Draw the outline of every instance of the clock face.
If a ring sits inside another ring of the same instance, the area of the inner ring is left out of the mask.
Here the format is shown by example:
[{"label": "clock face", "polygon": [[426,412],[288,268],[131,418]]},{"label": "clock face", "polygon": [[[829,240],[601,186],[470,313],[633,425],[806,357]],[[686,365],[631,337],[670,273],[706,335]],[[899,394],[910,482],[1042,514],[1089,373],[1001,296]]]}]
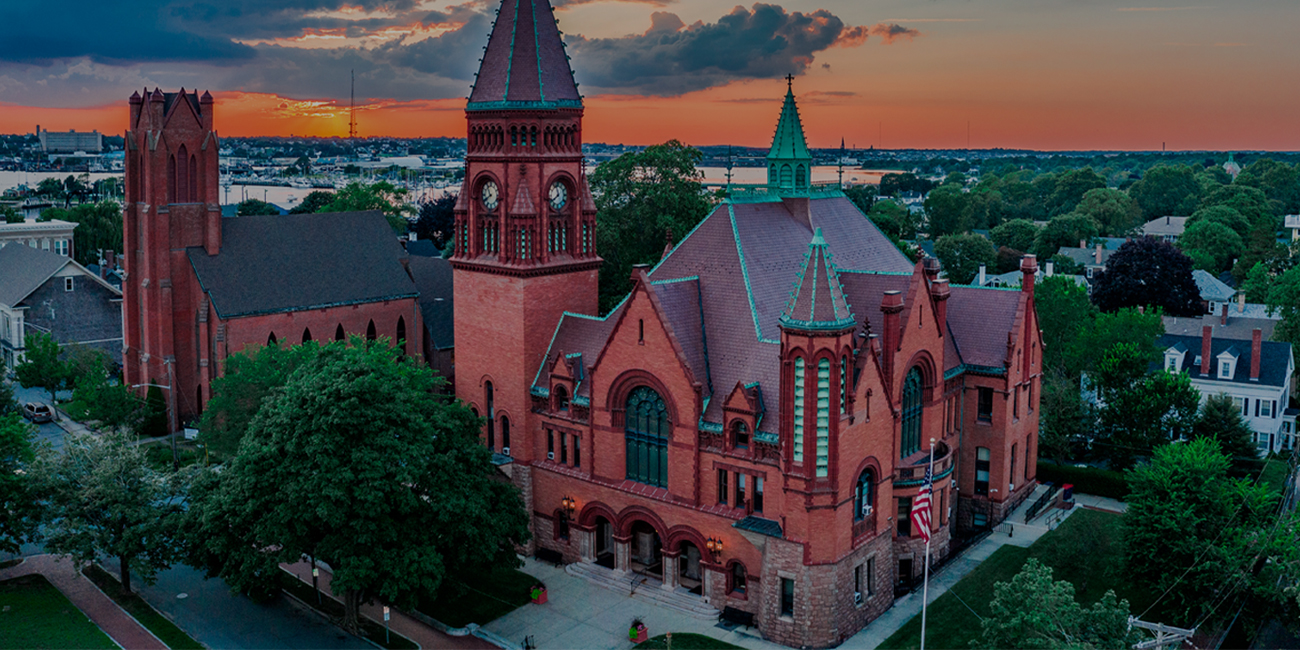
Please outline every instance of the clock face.
[{"label": "clock face", "polygon": [[483,186],[481,190],[481,199],[484,207],[489,211],[493,211],[499,206],[499,192],[497,184],[493,181],[488,181]]},{"label": "clock face", "polygon": [[566,186],[559,182],[554,182],[549,191],[549,195],[550,205],[554,210],[559,211],[563,209],[567,203],[567,191]]}]

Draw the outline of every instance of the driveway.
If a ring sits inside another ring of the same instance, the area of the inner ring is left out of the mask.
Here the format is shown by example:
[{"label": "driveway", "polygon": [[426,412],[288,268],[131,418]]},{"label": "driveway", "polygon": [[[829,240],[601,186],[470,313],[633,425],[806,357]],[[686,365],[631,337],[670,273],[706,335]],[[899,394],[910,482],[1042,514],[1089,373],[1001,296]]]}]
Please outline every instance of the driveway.
[{"label": "driveway", "polygon": [[[64,442],[64,430],[55,423],[51,422],[35,425],[37,432],[33,439],[34,443],[41,441],[48,442],[55,450],[62,450]],[[26,388],[15,382],[12,386],[16,400],[20,405],[26,402],[33,401],[50,404],[49,394],[44,389]]]}]

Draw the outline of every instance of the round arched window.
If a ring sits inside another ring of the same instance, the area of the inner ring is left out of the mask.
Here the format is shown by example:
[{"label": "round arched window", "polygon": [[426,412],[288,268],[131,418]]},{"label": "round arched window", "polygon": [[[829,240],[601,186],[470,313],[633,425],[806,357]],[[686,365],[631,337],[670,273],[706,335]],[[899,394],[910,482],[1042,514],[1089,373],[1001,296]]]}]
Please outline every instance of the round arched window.
[{"label": "round arched window", "polygon": [[651,388],[643,386],[633,390],[627,398],[625,415],[626,477],[631,480],[661,487],[667,486],[667,443],[670,432],[665,403],[661,396]]}]

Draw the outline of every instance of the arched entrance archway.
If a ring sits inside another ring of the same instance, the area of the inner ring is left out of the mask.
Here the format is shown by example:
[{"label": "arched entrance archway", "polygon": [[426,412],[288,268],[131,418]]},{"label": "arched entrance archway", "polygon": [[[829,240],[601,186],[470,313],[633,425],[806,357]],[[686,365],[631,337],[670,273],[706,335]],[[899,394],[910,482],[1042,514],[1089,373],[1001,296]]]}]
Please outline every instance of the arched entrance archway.
[{"label": "arched entrance archway", "polygon": [[661,538],[653,526],[642,520],[637,520],[630,526],[630,564],[633,571],[662,577],[663,560],[662,555],[663,546]]},{"label": "arched entrance archway", "polygon": [[692,594],[702,595],[703,577],[701,570],[701,553],[699,548],[694,544],[688,541],[684,541],[679,544],[678,569],[678,583]]},{"label": "arched entrance archway", "polygon": [[594,552],[597,565],[611,569],[615,568],[615,559],[613,539],[613,524],[603,516],[595,516],[595,529]]}]

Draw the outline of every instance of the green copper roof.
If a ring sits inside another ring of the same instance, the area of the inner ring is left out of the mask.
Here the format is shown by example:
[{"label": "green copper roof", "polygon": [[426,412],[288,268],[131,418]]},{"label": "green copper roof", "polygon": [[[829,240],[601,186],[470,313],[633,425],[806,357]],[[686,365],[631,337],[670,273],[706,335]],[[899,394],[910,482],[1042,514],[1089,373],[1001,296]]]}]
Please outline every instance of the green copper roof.
[{"label": "green copper roof", "polygon": [[816,228],[796,284],[780,320],[782,326],[790,329],[823,331],[853,328],[856,323],[830,255],[821,228]]},{"label": "green copper roof", "polygon": [[767,156],[768,161],[781,160],[802,160],[811,161],[812,156],[807,144],[789,78],[788,87],[781,113],[776,129],[772,146]]}]

